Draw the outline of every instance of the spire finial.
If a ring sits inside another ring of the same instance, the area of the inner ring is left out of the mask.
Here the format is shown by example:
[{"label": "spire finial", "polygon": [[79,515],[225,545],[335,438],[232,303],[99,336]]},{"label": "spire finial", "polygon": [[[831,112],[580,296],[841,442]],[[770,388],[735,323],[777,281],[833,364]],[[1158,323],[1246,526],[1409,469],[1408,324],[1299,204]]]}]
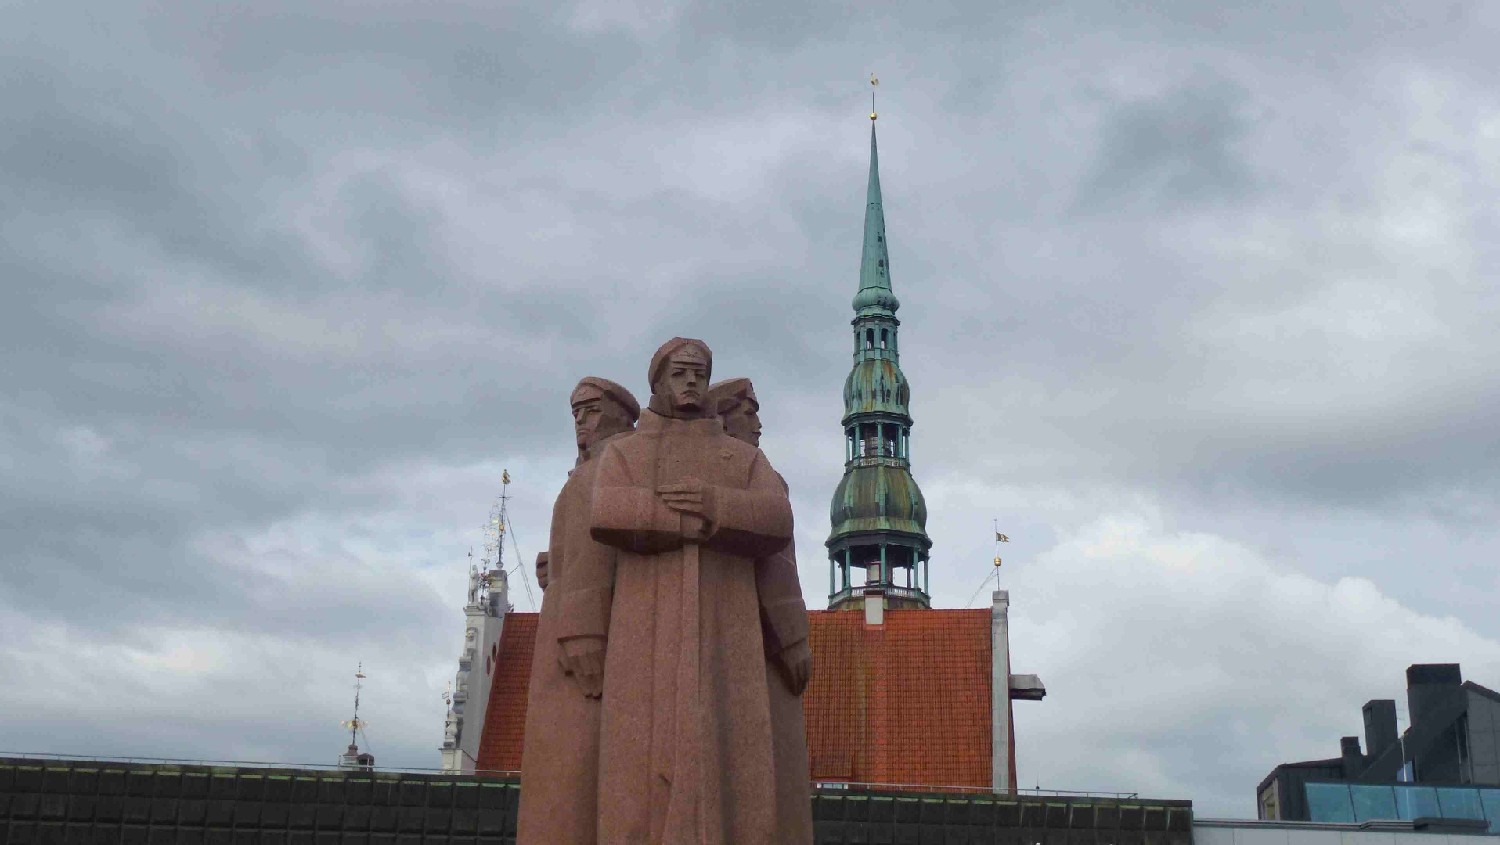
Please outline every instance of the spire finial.
[{"label": "spire finial", "polygon": [[870,117],[873,123],[877,118],[877,113],[875,107],[875,89],[878,88],[879,81],[876,75],[872,71],[869,82],[872,87],[871,94],[871,100],[872,104]]}]

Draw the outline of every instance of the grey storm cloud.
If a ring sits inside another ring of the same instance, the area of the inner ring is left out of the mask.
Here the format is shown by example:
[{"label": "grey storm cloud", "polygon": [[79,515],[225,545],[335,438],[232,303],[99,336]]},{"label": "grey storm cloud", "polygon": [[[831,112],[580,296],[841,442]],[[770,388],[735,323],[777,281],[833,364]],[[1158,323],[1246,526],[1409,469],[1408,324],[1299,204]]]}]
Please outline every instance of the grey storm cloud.
[{"label": "grey storm cloud", "polygon": [[1253,189],[1255,180],[1242,156],[1236,154],[1234,145],[1250,127],[1248,117],[1236,111],[1248,93],[1229,84],[1201,84],[1169,92],[1144,102],[1122,105],[1109,117],[1103,130],[1098,159],[1083,186],[1078,199],[1080,211],[1140,212],[1140,205],[1157,212],[1217,202],[1243,202]]},{"label": "grey storm cloud", "polygon": [[[1396,695],[1403,661],[1469,659],[1480,684],[1495,678],[1500,379],[1495,335],[1497,72],[1489,59],[1496,12],[1481,4],[946,4],[452,3],[159,5],[13,4],[0,13],[0,343],[0,679],[0,746],[16,750],[317,761],[337,753],[350,665],[367,660],[375,751],[390,765],[435,766],[443,684],[455,669],[464,571],[504,467],[513,473],[514,564],[544,543],[550,502],[572,460],[566,393],[582,375],[609,376],[644,395],[644,364],[661,339],[683,333],[712,343],[718,376],[751,376],[764,403],[765,449],[792,485],[807,600],[821,606],[828,497],[841,471],[839,418],[862,221],[869,132],[867,72],[877,71],[885,207],[913,408],[916,473],[932,505],[933,585],[940,606],[963,604],[988,572],[990,519],[1011,524],[1017,666],[1043,672],[1053,697],[1019,717],[1023,766],[1055,788],[1148,789],[1196,799],[1207,814],[1248,814],[1254,781],[1282,759],[1321,756],[1365,698]],[[1148,694],[1097,647],[1109,638],[1148,653],[1165,638],[1205,643],[1203,654],[1173,650],[1183,693],[1174,717],[1122,728],[1089,702]],[[1295,646],[1298,637],[1348,648],[1351,670],[1325,673],[1337,649],[1309,648],[1284,702],[1243,688],[1263,663],[1245,639]],[[1066,750],[1069,720],[1090,720],[1089,742],[1118,750],[1119,765],[1093,774]],[[1207,773],[1226,729],[1284,733]],[[1346,609],[1326,622],[1284,610],[1322,602]],[[1246,609],[1213,590],[1228,578]],[[1378,631],[1408,632],[1409,651]],[[1204,615],[1180,612],[1210,593]],[[1306,713],[1289,728],[1277,708]]]}]

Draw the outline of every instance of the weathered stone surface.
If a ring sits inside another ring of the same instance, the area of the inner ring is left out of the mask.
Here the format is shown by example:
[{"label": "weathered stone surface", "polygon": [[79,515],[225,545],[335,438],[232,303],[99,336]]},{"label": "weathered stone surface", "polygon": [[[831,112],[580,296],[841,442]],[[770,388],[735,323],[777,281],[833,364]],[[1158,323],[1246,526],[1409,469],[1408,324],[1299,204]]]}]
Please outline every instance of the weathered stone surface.
[{"label": "weathered stone surface", "polygon": [[[807,686],[812,669],[808,616],[798,577],[794,544],[790,542],[779,551],[756,562],[756,585],[767,663],[776,793],[777,842],[810,842],[812,835],[808,750],[802,694]],[[742,378],[723,381],[710,387],[710,398],[727,434],[758,448],[762,428],[758,413],[759,405],[751,380]]]},{"label": "weathered stone surface", "polygon": [[[545,569],[546,586],[533,659],[522,761],[523,779],[527,787],[519,812],[519,841],[565,845],[591,845],[596,842],[600,705],[599,699],[609,610],[608,586],[613,580],[615,551],[590,538],[590,499],[599,448],[612,439],[628,435],[640,412],[637,402],[624,387],[602,378],[582,379],[570,398],[580,459],[555,503]],[[539,556],[539,581],[544,570]]]},{"label": "weathered stone surface", "polygon": [[769,692],[755,571],[757,562],[782,550],[791,539],[791,511],[784,484],[759,449],[726,435],[707,398],[712,354],[702,341],[676,338],[659,348],[648,371],[653,396],[635,434],[607,444],[600,459],[592,500],[592,537],[618,550],[603,693],[600,762],[600,843],[777,843],[776,780]]}]

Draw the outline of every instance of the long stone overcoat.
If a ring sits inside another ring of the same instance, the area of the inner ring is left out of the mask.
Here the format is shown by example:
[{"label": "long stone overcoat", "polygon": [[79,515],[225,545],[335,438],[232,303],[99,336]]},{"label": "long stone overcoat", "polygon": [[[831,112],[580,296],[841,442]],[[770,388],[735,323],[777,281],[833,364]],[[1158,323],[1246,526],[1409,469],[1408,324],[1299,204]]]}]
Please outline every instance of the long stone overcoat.
[{"label": "long stone overcoat", "polygon": [[800,694],[793,692],[777,663],[777,657],[783,649],[809,637],[809,622],[797,572],[794,543],[789,542],[781,551],[758,562],[756,572],[768,678],[767,682],[773,734],[773,753],[776,783],[777,842],[789,845],[810,845],[813,841],[809,761],[803,700]]},{"label": "long stone overcoat", "polygon": [[[618,549],[601,720],[599,841],[605,845],[769,845],[776,842],[776,780],[767,674],[755,574],[757,560],[782,550],[791,538],[791,510],[784,486],[762,452],[723,433],[718,419],[678,420],[646,410],[634,436],[610,443],[600,458],[593,496],[593,537]],[[690,478],[715,485],[710,534],[699,542],[684,541],[685,534],[697,536],[681,515],[665,506],[656,488]]]},{"label": "long stone overcoat", "polygon": [[[576,636],[607,636],[610,587],[617,551],[590,538],[591,498],[602,442],[571,472],[553,508],[549,546],[549,584],[541,608],[531,671],[523,749],[521,802],[518,824],[519,845],[594,845],[597,841],[598,763],[601,701],[587,698],[562,667],[560,640]],[[630,435],[627,431],[609,440]]]}]

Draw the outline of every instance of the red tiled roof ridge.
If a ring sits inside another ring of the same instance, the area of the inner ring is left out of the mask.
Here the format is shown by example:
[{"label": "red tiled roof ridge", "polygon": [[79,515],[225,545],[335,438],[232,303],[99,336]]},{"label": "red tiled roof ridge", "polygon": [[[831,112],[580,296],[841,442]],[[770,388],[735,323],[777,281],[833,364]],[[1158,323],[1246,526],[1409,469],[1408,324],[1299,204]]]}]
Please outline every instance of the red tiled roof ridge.
[{"label": "red tiled roof ridge", "polygon": [[474,767],[482,771],[520,771],[531,667],[539,618],[539,613],[523,613],[511,611],[503,619],[495,671],[486,708],[478,756]]}]

